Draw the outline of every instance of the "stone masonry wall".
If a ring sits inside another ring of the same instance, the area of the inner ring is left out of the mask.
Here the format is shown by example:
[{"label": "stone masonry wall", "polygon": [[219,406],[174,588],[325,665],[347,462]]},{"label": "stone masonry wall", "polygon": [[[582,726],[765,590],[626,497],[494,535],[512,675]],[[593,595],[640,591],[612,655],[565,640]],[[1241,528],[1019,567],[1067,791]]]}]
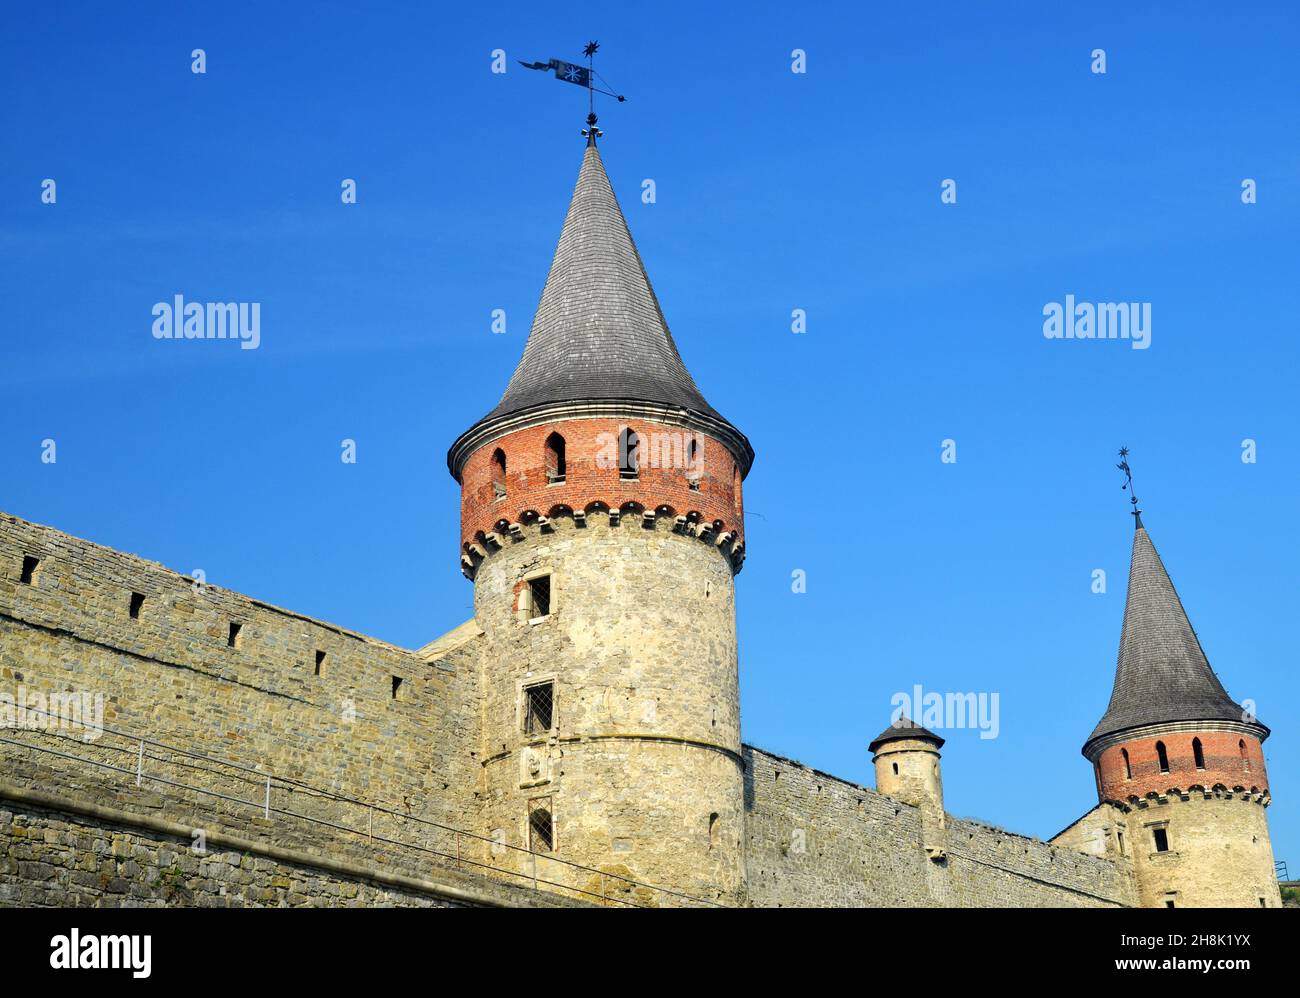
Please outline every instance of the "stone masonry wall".
[{"label": "stone masonry wall", "polygon": [[[560,857],[711,898],[762,905],[1101,905],[1134,903],[1128,862],[1091,856],[948,816],[943,857],[926,856],[917,808],[739,743],[732,577],[726,558],[708,543],[632,521],[536,528],[484,561],[476,585],[476,620],[415,653],[194,580],[151,563],[0,513],[0,714],[60,693],[104,694],[104,725],[166,744],[159,747],[109,733],[88,741],[78,731],[0,730],[0,767],[14,794],[43,792],[245,840],[417,876],[424,870],[490,855],[483,843],[425,823],[434,822],[525,845],[527,801],[553,796]],[[208,861],[222,876],[178,862],[185,836],[152,833],[0,802],[5,838],[0,903],[52,903],[55,888],[85,903],[156,902],[170,883],[187,903],[426,903],[389,886],[354,884],[254,859]],[[544,675],[556,679],[554,728],[537,739],[519,730],[521,688]],[[536,624],[519,618],[519,579],[538,569],[556,573],[552,616]],[[261,815],[264,777],[274,778],[273,814]],[[307,817],[342,822],[354,831],[339,833]],[[331,798],[332,793],[375,803],[377,810]],[[669,897],[627,897],[632,903],[674,903]],[[218,791],[232,800],[199,794],[180,784]],[[78,755],[73,762],[39,748]]]},{"label": "stone masonry wall", "polygon": [[1128,907],[1138,903],[1133,873],[1129,860],[1094,856],[1013,833],[981,823],[948,815],[946,861],[932,865],[931,892],[934,903],[952,907]]},{"label": "stone masonry wall", "polygon": [[919,808],[746,745],[746,835],[749,899],[755,906],[840,905],[881,906],[1018,907],[1126,906],[1135,903],[1132,871],[1126,862],[1091,856],[947,814],[945,855],[936,861],[925,854]]},{"label": "stone masonry wall", "polygon": [[[533,526],[485,558],[475,576],[475,616],[489,643],[483,679],[485,831],[515,846],[528,844],[528,813],[542,801],[554,817],[556,856],[714,901],[734,902],[743,888],[740,730],[733,578],[727,558],[711,543],[627,517],[614,526],[607,517],[593,517],[581,528],[566,518],[545,531]],[[540,683],[552,683],[553,705],[550,730],[525,731],[525,689]],[[519,611],[524,582],[540,573],[550,577],[550,613],[533,619]]]},{"label": "stone masonry wall", "polygon": [[745,838],[749,901],[756,907],[819,906],[926,906],[928,901],[919,809],[750,746],[745,746]]},{"label": "stone masonry wall", "polygon": [[[458,828],[478,827],[479,717],[477,661],[465,651],[436,660],[209,585],[197,590],[192,579],[157,565],[0,513],[0,697],[44,704],[53,692],[103,694],[103,725],[255,770],[250,773],[169,753],[150,745],[143,761],[148,774],[262,803],[264,774],[276,778],[273,807],[364,826],[365,809],[329,800],[321,791],[357,798],[398,812],[377,818],[381,829],[406,821],[399,835],[450,852],[450,834],[406,819],[420,818]],[[92,741],[34,730],[0,731],[9,740],[74,753],[124,770],[92,769],[34,749],[0,742],[0,759],[7,779],[18,785],[48,789],[71,786],[100,803],[126,802],[169,811],[179,795],[189,813],[234,829],[247,826],[261,809],[198,796],[173,786],[158,794],[132,780],[138,759],[136,742],[109,734]],[[25,558],[39,559],[29,582],[22,581]],[[133,593],[144,598],[133,618]],[[232,644],[230,624],[240,625]]]},{"label": "stone masonry wall", "polygon": [[[1281,907],[1264,805],[1250,793],[1191,791],[1144,799],[1128,810],[1129,840],[1143,907],[1159,907],[1171,903],[1176,907]],[[1165,832],[1167,850],[1158,851],[1154,834],[1157,827]]]},{"label": "stone masonry wall", "polygon": [[365,867],[335,862],[329,869],[305,854],[300,858],[267,855],[255,849],[212,848],[202,855],[194,854],[189,837],[128,822],[113,821],[0,799],[0,907],[413,907],[572,906],[575,902],[518,886],[504,886],[483,877],[436,875],[436,880],[401,878],[376,869],[370,877]]}]

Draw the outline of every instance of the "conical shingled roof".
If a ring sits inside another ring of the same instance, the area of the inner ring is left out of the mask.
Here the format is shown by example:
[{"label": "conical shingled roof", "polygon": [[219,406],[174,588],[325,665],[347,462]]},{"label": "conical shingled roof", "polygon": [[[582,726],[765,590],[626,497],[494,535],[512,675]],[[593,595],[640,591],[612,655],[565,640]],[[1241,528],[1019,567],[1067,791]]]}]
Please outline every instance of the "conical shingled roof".
[{"label": "conical shingled roof", "polygon": [[910,739],[930,740],[936,743],[936,747],[942,747],[945,740],[917,723],[910,720],[906,715],[902,715],[888,727],[869,744],[868,751],[875,752],[878,746],[892,741]]},{"label": "conical shingled roof", "polygon": [[578,180],[523,356],[500,402],[487,418],[507,415],[541,404],[563,401],[616,399],[655,402],[693,410],[720,418],[700,393],[680,357],[594,143],[586,148]]},{"label": "conical shingled roof", "polygon": [[489,425],[556,404],[603,402],[645,403],[697,413],[706,424],[720,426],[731,445],[738,451],[743,474],[754,456],[744,435],[712,408],[700,393],[679,354],[594,143],[587,144],[578,179],[523,355],[498,405],[466,432],[453,448],[453,473],[461,442]]},{"label": "conical shingled roof", "polygon": [[1107,711],[1085,744],[1084,752],[1095,739],[1131,728],[1176,721],[1231,721],[1256,724],[1267,736],[1267,727],[1247,719],[1246,712],[1229,697],[1210,665],[1150,537],[1139,521],[1134,538],[1126,606],[1114,687]]}]

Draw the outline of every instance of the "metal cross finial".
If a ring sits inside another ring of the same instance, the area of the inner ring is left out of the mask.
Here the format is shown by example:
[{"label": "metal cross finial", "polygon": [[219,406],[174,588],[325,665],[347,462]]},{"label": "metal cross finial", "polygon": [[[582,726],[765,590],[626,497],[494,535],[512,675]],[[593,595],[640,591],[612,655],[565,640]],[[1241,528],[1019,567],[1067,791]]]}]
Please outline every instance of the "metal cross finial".
[{"label": "metal cross finial", "polygon": [[1138,507],[1138,499],[1134,491],[1131,469],[1127,460],[1129,449],[1125,446],[1120,448],[1118,453],[1121,460],[1116,467],[1125,474],[1125,481],[1121,488],[1129,492],[1132,508],[1131,512],[1135,519],[1135,528],[1142,528],[1141,511]]}]

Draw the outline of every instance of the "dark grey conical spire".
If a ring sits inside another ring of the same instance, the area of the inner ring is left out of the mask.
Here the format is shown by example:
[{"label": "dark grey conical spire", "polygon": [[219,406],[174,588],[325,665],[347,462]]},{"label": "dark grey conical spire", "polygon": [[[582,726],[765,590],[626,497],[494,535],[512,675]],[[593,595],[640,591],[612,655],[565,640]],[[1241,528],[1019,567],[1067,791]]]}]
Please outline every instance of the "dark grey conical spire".
[{"label": "dark grey conical spire", "polygon": [[523,356],[499,404],[486,418],[493,419],[543,404],[567,401],[632,400],[665,404],[720,417],[704,399],[680,357],[603,166],[595,143],[587,145],[574,193]]},{"label": "dark grey conical spire", "polygon": [[1147,532],[1138,519],[1134,537],[1126,606],[1114,687],[1107,710],[1087,742],[1131,728],[1175,721],[1229,721],[1255,723],[1229,696],[1211,668],[1163,564]]},{"label": "dark grey conical spire", "polygon": [[879,746],[886,743],[899,740],[926,740],[935,743],[936,748],[942,747],[945,740],[904,715],[902,715],[868,744],[868,750],[874,753]]},{"label": "dark grey conical spire", "polygon": [[747,438],[705,400],[682,361],[602,163],[598,149],[592,141],[585,150],[578,179],[523,355],[498,405],[454,442],[447,460],[454,476],[469,451],[503,430],[571,406],[602,407],[607,413],[623,405],[665,408],[722,440],[735,454],[743,476],[755,456]]}]

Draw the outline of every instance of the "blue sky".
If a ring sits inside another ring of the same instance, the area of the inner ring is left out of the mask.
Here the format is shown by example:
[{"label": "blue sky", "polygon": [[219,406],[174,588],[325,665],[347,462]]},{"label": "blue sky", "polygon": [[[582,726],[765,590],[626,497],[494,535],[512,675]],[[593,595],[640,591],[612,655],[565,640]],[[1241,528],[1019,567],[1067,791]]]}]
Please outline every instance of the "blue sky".
[{"label": "blue sky", "polygon": [[[943,756],[949,809],[1047,838],[1096,802],[1092,776],[1078,749],[1107,704],[1117,649],[1132,528],[1113,455],[1128,444],[1149,528],[1228,692],[1254,701],[1267,724],[1275,855],[1300,866],[1300,757],[1296,713],[1297,467],[1295,270],[1300,140],[1295,8],[1191,4],[1163,14],[1125,4],[1080,4],[1075,14],[1028,4],[843,5],[838,13],[760,6],[747,18],[676,2],[625,12],[598,5],[499,4],[451,10],[418,3],[362,9],[246,4],[13,9],[1,46],[0,325],[3,335],[0,508],[407,647],[422,644],[470,616],[471,588],[457,570],[457,490],[443,463],[447,444],[497,400],[522,349],[580,162],[584,94],[513,61],[576,57],[589,37],[602,40],[601,71],[630,101],[601,107],[604,159],[684,357],[709,400],[750,435],[759,457],[746,485],[749,557],[737,585],[746,740],[858,782],[872,782],[866,743],[887,723],[892,694],[913,688],[1000,694],[1000,737],[952,731]],[[261,348],[153,340],[151,306],[179,293],[192,300],[262,302]],[[1152,303],[1152,345],[1044,339],[1042,307],[1065,297]],[[490,334],[491,309],[507,309],[508,335]],[[358,204],[340,204],[341,179],[358,181]],[[342,438],[357,440],[358,464],[339,462]],[[57,205],[40,204],[42,179],[57,180]],[[789,332],[793,308],[807,309],[808,333]],[[58,464],[40,463],[42,439],[57,440]],[[1242,179],[1258,182],[1258,204],[1241,204]],[[1089,72],[1092,49],[1106,49],[1107,74]],[[957,180],[958,203],[940,204],[943,179]],[[512,60],[506,75],[489,72],[495,48]],[[190,73],[193,48],[206,49],[207,74]],[[642,179],[656,180],[657,204],[639,201]],[[957,441],[957,463],[940,462],[941,440]],[[807,51],[807,73],[790,72],[792,49]],[[1095,568],[1108,572],[1108,593],[1090,591]],[[1258,462],[1241,462],[1245,438],[1257,440]],[[791,593],[793,570],[807,572],[807,593]]]}]

